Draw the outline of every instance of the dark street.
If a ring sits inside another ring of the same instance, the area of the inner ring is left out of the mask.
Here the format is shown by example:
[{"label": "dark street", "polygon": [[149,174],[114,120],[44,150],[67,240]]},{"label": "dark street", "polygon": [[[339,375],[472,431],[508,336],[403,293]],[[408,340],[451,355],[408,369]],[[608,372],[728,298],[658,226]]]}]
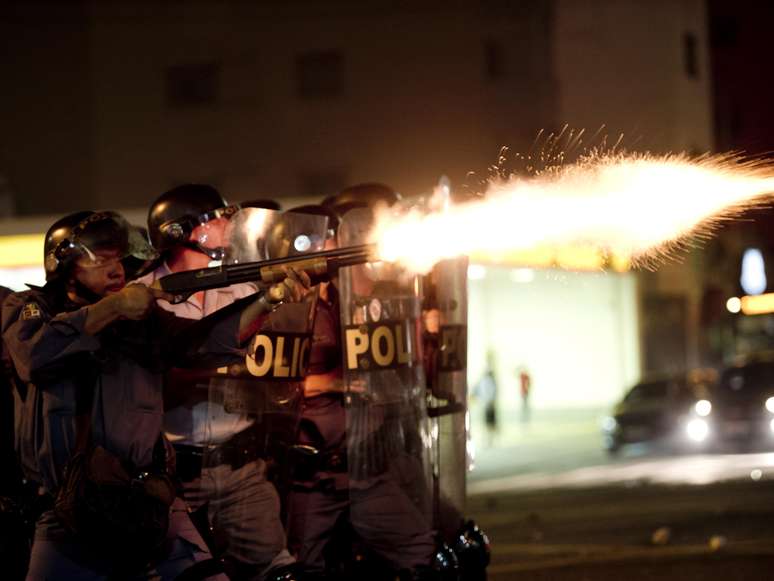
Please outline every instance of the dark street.
[{"label": "dark street", "polygon": [[761,579],[774,563],[774,481],[735,481],[708,486],[667,486],[641,485],[508,493],[475,496],[470,499],[470,512],[491,537],[493,559],[489,571],[492,581],[511,579],[547,580],[624,579]]}]

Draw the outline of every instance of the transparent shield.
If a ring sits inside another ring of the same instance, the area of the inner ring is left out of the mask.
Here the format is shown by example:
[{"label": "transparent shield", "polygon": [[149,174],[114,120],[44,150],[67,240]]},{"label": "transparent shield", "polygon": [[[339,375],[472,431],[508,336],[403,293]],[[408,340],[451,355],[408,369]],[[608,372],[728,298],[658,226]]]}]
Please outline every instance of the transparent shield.
[{"label": "transparent shield", "polygon": [[224,264],[233,264],[260,261],[279,258],[294,257],[323,250],[329,221],[326,216],[306,214],[294,212],[281,212],[267,209],[250,207],[242,209],[234,214],[228,222],[225,232],[226,247]]},{"label": "transparent shield", "polygon": [[[347,462],[351,498],[350,517],[355,531],[379,531],[389,527],[393,533],[380,540],[382,544],[391,543],[396,552],[413,557],[417,563],[432,555],[434,545],[431,466],[432,448],[431,428],[426,407],[427,394],[421,344],[422,285],[420,277],[408,275],[394,264],[371,263],[341,269],[339,276],[340,308],[343,345],[343,369]],[[359,209],[344,215],[339,232],[341,246],[366,242],[372,218],[370,211]],[[385,549],[383,556],[400,565]],[[379,538],[369,544],[379,546]]]},{"label": "transparent shield", "polygon": [[[264,319],[247,345],[241,360],[213,370],[208,387],[208,433],[203,451],[202,464],[210,484],[209,496],[210,518],[229,523],[219,529],[243,530],[248,542],[229,545],[221,538],[212,539],[217,550],[228,550],[231,557],[238,561],[251,562],[259,538],[282,531],[276,498],[286,493],[288,456],[295,442],[303,395],[303,382],[309,359],[318,294],[312,291],[303,302],[282,304]],[[324,236],[328,221],[322,216],[317,221],[265,209],[249,208],[236,213],[231,219],[225,231],[225,263],[234,264],[270,259],[271,238],[277,224],[282,224],[284,232],[292,231],[295,235]],[[229,432],[223,426],[233,426]],[[307,251],[315,251],[311,244]]]},{"label": "transparent shield", "polygon": [[466,427],[467,391],[467,257],[439,261],[426,280],[426,294],[423,335],[431,394],[428,412],[431,418],[435,444],[433,449],[434,513],[436,525],[443,539],[450,544],[462,525],[466,495],[466,476],[468,464],[468,436]]}]

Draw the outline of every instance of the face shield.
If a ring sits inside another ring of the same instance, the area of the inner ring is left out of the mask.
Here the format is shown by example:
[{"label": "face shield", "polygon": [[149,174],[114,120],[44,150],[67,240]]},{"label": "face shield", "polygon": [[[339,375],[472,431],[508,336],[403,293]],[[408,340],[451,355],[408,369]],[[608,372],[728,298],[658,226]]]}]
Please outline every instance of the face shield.
[{"label": "face shield", "polygon": [[183,220],[179,220],[171,226],[180,228],[181,232],[190,231],[191,233],[184,245],[206,255],[213,261],[220,261],[224,260],[228,243],[227,233],[229,221],[239,210],[239,206],[233,205],[209,211],[194,217],[190,216]]},{"label": "face shield", "polygon": [[233,215],[227,225],[225,233],[226,248],[224,256],[224,264],[230,264],[263,261],[268,258],[266,246],[266,237],[270,226],[281,214],[280,212],[263,208],[248,207],[240,210]]},{"label": "face shield", "polygon": [[327,231],[327,217],[293,212],[282,212],[259,208],[245,208],[236,213],[229,222],[225,238],[227,245],[225,262],[231,264],[297,256],[323,250]]},{"label": "face shield", "polygon": [[72,257],[81,268],[105,268],[118,261],[123,262],[128,278],[136,276],[158,258],[158,254],[138,227],[132,226],[118,213],[110,211],[93,213],[73,228],[71,235],[63,242],[64,246],[59,253]]},{"label": "face shield", "polygon": [[328,232],[328,220],[326,216],[293,212],[287,212],[282,215],[280,220],[275,221],[272,225],[267,239],[269,258],[279,258],[292,257],[323,250]]}]

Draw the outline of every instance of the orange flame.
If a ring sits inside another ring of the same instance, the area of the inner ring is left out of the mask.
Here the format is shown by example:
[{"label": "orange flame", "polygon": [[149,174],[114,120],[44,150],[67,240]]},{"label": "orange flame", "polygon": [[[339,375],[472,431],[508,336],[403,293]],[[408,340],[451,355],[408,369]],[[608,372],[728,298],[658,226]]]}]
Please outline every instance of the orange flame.
[{"label": "orange flame", "polygon": [[401,213],[383,209],[378,212],[373,237],[384,260],[401,263],[415,272],[427,272],[438,260],[466,254],[486,257],[493,261],[506,254],[521,251],[559,253],[568,249],[594,253],[645,267],[667,257],[675,250],[711,234],[721,221],[732,219],[748,208],[762,204],[774,189],[774,165],[760,160],[746,160],[732,154],[691,159],[685,154],[660,155],[611,153],[588,155],[576,163],[560,167],[532,178],[517,177],[491,182],[485,196],[479,200],[430,210],[417,208]]}]

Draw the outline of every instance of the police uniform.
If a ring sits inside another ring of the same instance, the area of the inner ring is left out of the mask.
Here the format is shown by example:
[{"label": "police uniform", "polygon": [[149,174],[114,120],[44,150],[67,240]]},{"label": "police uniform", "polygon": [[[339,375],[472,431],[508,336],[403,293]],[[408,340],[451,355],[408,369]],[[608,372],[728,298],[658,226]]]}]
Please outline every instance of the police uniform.
[{"label": "police uniform", "polygon": [[[20,480],[16,466],[16,461],[13,443],[13,427],[14,423],[13,412],[13,388],[11,382],[11,365],[6,352],[6,348],[2,345],[2,356],[0,374],[0,423],[0,464],[3,468],[3,472],[0,476],[0,496],[7,496],[18,492]],[[0,286],[0,306],[13,291],[5,287]]]},{"label": "police uniform", "polygon": [[[326,567],[324,549],[332,537],[338,520],[345,516],[359,538],[371,549],[397,570],[414,570],[429,566],[435,548],[434,534],[425,517],[411,500],[388,467],[390,451],[384,450],[383,462],[360,468],[352,466],[349,451],[353,446],[368,445],[369,437],[394,427],[392,423],[400,418],[389,418],[389,408],[365,404],[362,424],[356,426],[351,420],[353,407],[359,405],[356,399],[345,403],[345,394],[331,386],[330,391],[306,392],[299,434],[299,444],[319,449],[315,470],[305,474],[297,472],[289,499],[288,544],[306,572],[322,574]],[[319,300],[318,305],[308,374],[341,375],[341,350],[338,297],[334,285],[329,285],[329,301]]]},{"label": "police uniform", "polygon": [[[0,465],[2,469],[0,476],[0,559],[7,577],[14,579],[23,578],[27,568],[30,540],[26,512],[35,507],[32,501],[38,499],[33,485],[25,486],[19,468],[14,446],[14,399],[17,395],[14,389],[12,375],[12,364],[3,344],[0,378],[0,432],[3,438],[0,447]],[[0,305],[13,291],[0,285]]]},{"label": "police uniform", "polygon": [[[140,471],[153,465],[154,450],[161,436],[163,411],[162,394],[163,370],[173,363],[184,365],[207,356],[230,362],[242,353],[238,341],[240,311],[226,312],[195,325],[157,308],[143,321],[116,321],[94,336],[85,332],[88,310],[67,302],[59,303],[42,288],[11,295],[3,306],[2,327],[3,337],[25,392],[22,407],[17,415],[17,446],[25,476],[42,484],[49,493],[54,493],[62,481],[64,468],[75,449],[76,392],[88,376],[88,386],[94,386],[91,414],[91,437],[93,442]],[[37,522],[28,579],[59,578],[106,579],[112,567],[62,528],[52,511],[47,511]],[[178,499],[172,507],[165,554],[142,575],[171,579],[195,562],[209,558],[208,549],[188,517],[184,504]]]},{"label": "police uniform", "polygon": [[[183,483],[185,500],[194,511],[207,504],[207,519],[213,530],[214,541],[222,547],[224,556],[240,578],[263,578],[270,570],[292,565],[295,561],[286,549],[285,533],[280,516],[280,502],[276,487],[266,479],[267,465],[255,418],[243,412],[227,410],[230,388],[238,388],[237,382],[249,381],[252,389],[257,389],[254,380],[235,380],[223,375],[212,374],[201,388],[204,392],[197,402],[185,402],[165,411],[164,430],[178,451],[178,465],[194,463],[188,474],[180,473]],[[258,290],[251,284],[239,284],[233,286],[205,291],[203,305],[193,299],[174,305],[162,300],[157,304],[185,319],[200,319]],[[148,285],[171,272],[166,264],[162,265],[138,281]],[[196,385],[189,385],[187,389],[197,389]]]}]

